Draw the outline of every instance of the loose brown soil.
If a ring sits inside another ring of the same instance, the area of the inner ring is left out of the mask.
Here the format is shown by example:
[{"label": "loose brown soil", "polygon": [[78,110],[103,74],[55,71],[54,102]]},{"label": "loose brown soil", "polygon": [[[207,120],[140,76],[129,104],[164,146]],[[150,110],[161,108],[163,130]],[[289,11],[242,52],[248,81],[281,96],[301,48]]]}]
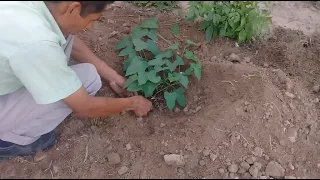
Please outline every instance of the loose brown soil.
[{"label": "loose brown soil", "polygon": [[[265,41],[237,47],[234,41],[223,39],[217,39],[210,42],[204,42],[204,34],[193,25],[180,23],[181,38],[190,39],[201,45],[196,52],[203,65],[202,79],[199,83],[194,77],[187,92],[187,109],[174,112],[156,109],[145,118],[139,119],[128,113],[107,118],[81,119],[74,117],[65,121],[59,128],[59,138],[56,146],[44,154],[39,153],[36,157],[43,157],[42,161],[35,161],[34,157],[17,158],[4,162],[0,162],[0,178],[223,178],[248,178],[255,176],[253,170],[235,173],[228,167],[232,164],[238,165],[250,157],[256,157],[256,161],[263,165],[257,172],[257,177],[270,175],[271,171],[265,168],[270,161],[278,162],[286,171],[280,177],[291,176],[302,178],[316,178],[320,176],[320,153],[318,149],[320,139],[318,126],[319,106],[316,98],[320,95],[313,92],[313,84],[320,84],[319,63],[319,51],[320,41],[319,36],[305,36],[302,32],[278,28],[274,29],[274,35]],[[172,13],[156,13],[127,6],[119,8],[115,7],[105,11],[102,20],[94,25],[93,29],[79,34],[99,56],[120,72],[122,72],[122,60],[113,49],[116,42],[136,24],[151,16],[158,16],[160,24],[159,33],[167,40],[159,39],[158,45],[162,47],[170,46],[166,41],[174,42],[178,40],[170,34],[169,26],[179,19]],[[163,156],[170,153],[183,155],[185,164],[179,167],[167,165]],[[98,95],[103,96],[115,96],[106,83]],[[113,151],[120,156],[120,162],[114,166],[108,157]],[[230,53],[236,53],[241,59],[239,63],[229,62]],[[119,170],[124,166],[128,168],[123,175]],[[130,27],[123,27],[125,22]],[[264,152],[258,153],[260,147]],[[117,34],[111,38],[109,34]]]}]

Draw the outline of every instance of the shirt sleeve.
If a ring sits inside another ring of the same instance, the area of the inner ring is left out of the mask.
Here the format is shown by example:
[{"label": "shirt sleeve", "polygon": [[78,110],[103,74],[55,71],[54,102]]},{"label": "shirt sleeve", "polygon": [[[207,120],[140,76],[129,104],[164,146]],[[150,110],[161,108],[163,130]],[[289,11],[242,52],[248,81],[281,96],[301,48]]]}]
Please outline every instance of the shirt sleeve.
[{"label": "shirt sleeve", "polygon": [[55,42],[47,41],[42,41],[23,48],[9,57],[9,61],[12,71],[30,93],[38,104],[48,104],[56,102],[67,97],[77,91],[82,85],[82,84],[76,73],[68,65],[68,61],[66,56],[61,46]]}]

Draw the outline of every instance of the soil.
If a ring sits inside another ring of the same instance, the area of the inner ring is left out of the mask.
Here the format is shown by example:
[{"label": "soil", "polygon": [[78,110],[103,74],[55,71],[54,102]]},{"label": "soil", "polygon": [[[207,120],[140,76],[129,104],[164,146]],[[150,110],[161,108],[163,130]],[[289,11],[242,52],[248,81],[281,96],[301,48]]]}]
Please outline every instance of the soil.
[{"label": "soil", "polygon": [[[273,36],[263,41],[237,47],[234,41],[220,38],[209,42],[204,42],[204,33],[200,31],[192,24],[180,23],[181,38],[188,39],[200,44],[200,48],[196,51],[203,66],[202,81],[192,80],[187,95],[188,108],[172,111],[155,109],[145,118],[136,118],[130,112],[106,118],[82,119],[73,116],[65,121],[58,129],[59,137],[56,146],[45,153],[39,153],[34,157],[15,158],[8,161],[0,162],[0,178],[271,178],[316,178],[320,176],[319,130],[318,126],[319,110],[319,94],[316,85],[320,85],[319,36],[313,33],[309,35],[305,32],[278,27],[274,27]],[[170,33],[169,26],[179,18],[172,13],[161,13],[148,9],[136,8],[124,3],[121,7],[113,7],[106,10],[101,21],[97,22],[91,30],[80,33],[80,37],[93,49],[100,58],[106,60],[109,65],[121,72],[123,59],[117,56],[114,46],[121,37],[129,32],[130,28],[151,16],[158,16],[160,24],[159,33],[167,40],[159,39],[158,43],[162,48],[169,45],[166,41],[173,42],[177,40]],[[98,96],[115,96],[105,82]],[[240,57],[240,62],[231,62],[229,56],[232,52]]]}]

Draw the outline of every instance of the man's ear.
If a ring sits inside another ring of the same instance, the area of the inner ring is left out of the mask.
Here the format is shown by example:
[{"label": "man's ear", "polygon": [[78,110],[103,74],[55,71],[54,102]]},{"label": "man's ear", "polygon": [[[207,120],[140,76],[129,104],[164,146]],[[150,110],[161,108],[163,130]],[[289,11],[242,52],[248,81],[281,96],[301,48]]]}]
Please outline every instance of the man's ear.
[{"label": "man's ear", "polygon": [[81,11],[82,7],[80,3],[78,2],[74,2],[70,3],[67,9],[66,13],[69,14],[79,15],[79,16],[81,15]]}]

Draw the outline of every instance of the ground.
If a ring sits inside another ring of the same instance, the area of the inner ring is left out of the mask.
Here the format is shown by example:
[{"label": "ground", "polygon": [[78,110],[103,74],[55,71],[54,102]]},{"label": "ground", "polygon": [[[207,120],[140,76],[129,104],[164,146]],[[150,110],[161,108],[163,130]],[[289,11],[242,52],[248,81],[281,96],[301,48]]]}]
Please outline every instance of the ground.
[{"label": "ground", "polygon": [[[107,118],[87,119],[69,118],[58,128],[59,136],[57,145],[46,153],[39,153],[33,157],[15,158],[8,161],[0,162],[0,178],[252,178],[316,178],[320,176],[319,129],[318,125],[319,111],[319,91],[320,65],[319,56],[320,38],[315,33],[319,26],[319,13],[311,2],[277,2],[273,10],[274,24],[273,35],[265,41],[237,47],[234,41],[223,39],[216,39],[210,42],[204,42],[204,34],[191,24],[181,24],[182,36],[201,44],[197,52],[203,65],[202,80],[193,79],[187,94],[188,108],[170,112],[166,110],[155,109],[145,118],[136,118],[131,113],[127,113]],[[147,17],[158,16],[160,23],[159,33],[168,41],[174,41],[168,27],[179,19],[172,13],[157,13],[151,9],[147,10],[126,6],[107,9],[104,13],[104,18],[95,24],[92,30],[79,34],[97,54],[120,72],[122,68],[122,60],[114,50],[115,43],[135,25]],[[98,96],[115,96],[105,82]],[[231,62],[229,56],[233,53],[239,56],[239,62]],[[167,46],[166,41],[159,39],[160,46]]]}]

